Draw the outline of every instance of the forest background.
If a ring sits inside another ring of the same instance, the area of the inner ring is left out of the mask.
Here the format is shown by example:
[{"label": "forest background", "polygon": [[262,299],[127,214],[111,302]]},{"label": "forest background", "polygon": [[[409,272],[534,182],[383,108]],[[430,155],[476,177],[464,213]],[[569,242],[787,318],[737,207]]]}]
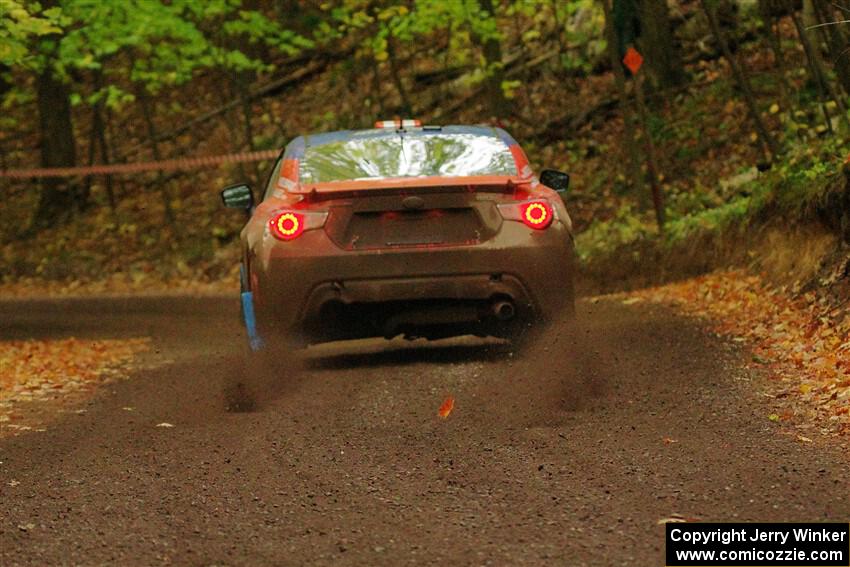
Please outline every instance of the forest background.
[{"label": "forest background", "polygon": [[[744,265],[802,289],[841,286],[849,264],[844,245],[850,234],[850,205],[843,168],[848,153],[850,69],[850,7],[828,0],[455,0],[449,1],[313,0],[0,0],[0,171],[154,161],[280,148],[298,134],[345,128],[367,128],[380,118],[415,117],[426,123],[486,123],[504,126],[524,145],[535,167],[557,167],[574,175],[569,198],[586,287],[605,291],[702,273],[725,265]],[[47,178],[0,177],[0,277],[6,293],[152,290],[235,286],[241,216],[220,209],[218,189],[236,180],[263,184],[268,161],[177,171]],[[630,47],[642,55],[643,65],[634,76],[621,62]]]}]

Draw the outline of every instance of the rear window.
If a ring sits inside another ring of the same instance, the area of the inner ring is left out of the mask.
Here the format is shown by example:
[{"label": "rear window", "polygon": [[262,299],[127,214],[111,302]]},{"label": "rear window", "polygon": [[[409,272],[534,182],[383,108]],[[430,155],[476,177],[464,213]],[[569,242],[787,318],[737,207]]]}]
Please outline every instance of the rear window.
[{"label": "rear window", "polygon": [[498,137],[464,133],[450,134],[431,133],[423,134],[392,134],[349,139],[307,147],[300,165],[300,183],[319,183],[350,180],[362,180],[405,177],[509,175],[517,175],[514,158],[506,144]]}]

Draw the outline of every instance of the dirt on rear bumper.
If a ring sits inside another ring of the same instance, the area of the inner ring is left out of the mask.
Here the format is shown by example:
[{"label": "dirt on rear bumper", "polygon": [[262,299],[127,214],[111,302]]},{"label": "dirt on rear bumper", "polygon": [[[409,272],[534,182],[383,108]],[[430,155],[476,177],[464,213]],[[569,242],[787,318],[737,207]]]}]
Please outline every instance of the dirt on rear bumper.
[{"label": "dirt on rear bumper", "polygon": [[505,246],[495,242],[470,247],[414,248],[385,251],[341,251],[323,255],[272,257],[258,273],[257,316],[261,332],[294,336],[310,342],[402,334],[432,338],[464,334],[508,336],[531,324],[553,318],[561,311],[574,309],[573,274],[574,256],[571,239],[564,233],[550,232],[538,235],[519,246]]}]

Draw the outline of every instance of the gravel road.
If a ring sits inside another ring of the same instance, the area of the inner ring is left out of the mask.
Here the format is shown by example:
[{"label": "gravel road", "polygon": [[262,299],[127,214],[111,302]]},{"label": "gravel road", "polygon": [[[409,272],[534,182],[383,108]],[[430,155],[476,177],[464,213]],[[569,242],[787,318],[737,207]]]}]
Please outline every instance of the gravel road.
[{"label": "gravel road", "polygon": [[[260,382],[258,406],[249,412],[227,411],[227,383],[244,370],[237,304],[223,299],[152,298],[0,302],[0,338],[152,336],[157,352],[146,361],[154,365],[105,388],[78,412],[66,412],[41,431],[0,440],[0,565],[99,564],[142,565],[396,565],[441,563],[455,565],[663,565],[663,519],[675,515],[709,521],[847,521],[850,517],[850,480],[846,449],[834,441],[803,443],[766,418],[771,411],[757,377],[742,369],[746,354],[665,310],[604,302],[581,302],[577,322],[556,329],[519,356],[502,346],[466,340],[432,344],[375,341],[313,348],[298,359],[280,355]],[[457,401],[448,419],[437,418],[438,407],[449,394]]]}]

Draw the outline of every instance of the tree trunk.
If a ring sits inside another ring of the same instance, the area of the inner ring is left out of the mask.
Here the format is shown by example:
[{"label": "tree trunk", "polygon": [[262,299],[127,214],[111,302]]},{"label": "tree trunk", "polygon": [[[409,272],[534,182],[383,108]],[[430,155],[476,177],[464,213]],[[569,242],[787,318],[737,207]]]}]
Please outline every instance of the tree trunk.
[{"label": "tree trunk", "polygon": [[649,124],[648,112],[645,100],[643,86],[643,78],[639,75],[634,78],[633,85],[636,95],[638,103],[639,115],[645,140],[647,166],[651,190],[654,211],[659,232],[663,233],[665,221],[665,211],[664,200],[659,179],[659,169],[657,163],[657,155]]},{"label": "tree trunk", "polygon": [[640,36],[638,40],[638,47],[645,59],[654,84],[658,88],[665,88],[677,86],[685,82],[686,78],[679,50],[674,38],[666,0],[639,0],[639,12],[641,23]]},{"label": "tree trunk", "polygon": [[850,57],[848,53],[848,45],[846,39],[842,34],[839,28],[841,24],[837,24],[832,11],[832,7],[827,0],[815,0],[814,7],[817,16],[821,23],[826,23],[830,24],[821,28],[826,32],[829,49],[829,53],[837,76],[845,93],[850,94]]},{"label": "tree trunk", "polygon": [[[136,96],[141,108],[144,121],[147,127],[148,138],[152,154],[155,161],[159,161],[163,158],[160,152],[157,133],[153,119],[153,115],[148,96],[142,89],[142,87],[138,87]],[[171,202],[172,198],[162,171],[157,171],[156,184],[159,189],[166,222],[174,232],[175,236],[179,236],[179,231],[174,212],[171,206]]]},{"label": "tree trunk", "polygon": [[372,88],[375,100],[378,106],[378,111],[377,120],[384,120],[390,118],[390,117],[385,116],[385,107],[381,91],[380,64],[376,59],[372,58]]},{"label": "tree trunk", "polygon": [[398,63],[396,57],[395,40],[391,33],[387,39],[387,49],[388,59],[392,80],[400,97],[402,118],[407,118],[413,116],[412,106],[406,89],[404,86],[398,67]]},{"label": "tree trunk", "polygon": [[[488,38],[483,40],[482,45],[487,67],[487,76],[484,82],[484,89],[489,111],[492,117],[499,119],[507,118],[512,112],[512,105],[505,95],[502,86],[505,79],[501,45],[499,38]],[[489,16],[495,20],[495,13],[492,0],[480,0],[480,6]]]},{"label": "tree trunk", "polygon": [[625,75],[620,58],[615,27],[609,0],[601,0],[605,16],[605,23],[608,41],[608,53],[613,69],[616,87],[620,101],[620,108],[622,112],[624,124],[622,144],[622,149],[627,155],[625,177],[637,196],[638,202],[642,204],[646,201],[637,146],[635,140],[635,131],[630,106],[627,99],[625,84]]},{"label": "tree trunk", "polygon": [[[254,140],[254,130],[252,122],[253,113],[253,106],[250,99],[247,85],[253,83],[256,79],[255,73],[250,71],[236,74],[231,74],[231,93],[235,92],[241,102],[242,117],[245,146],[249,152],[257,149]],[[258,186],[262,179],[262,173],[259,168],[260,163],[254,163],[251,167],[251,179],[249,180],[253,186]]]},{"label": "tree trunk", "polygon": [[10,91],[14,86],[12,82],[6,78],[9,76],[11,69],[9,66],[0,64],[0,98],[4,97],[6,93]]},{"label": "tree trunk", "polygon": [[[560,21],[558,10],[560,4],[559,0],[550,0],[550,4],[555,24],[557,41],[561,54],[566,54],[568,50],[567,42],[565,40],[565,35],[566,27],[564,22]],[[560,72],[564,70],[564,65],[558,65],[558,71]]]},{"label": "tree trunk", "polygon": [[[813,79],[819,86],[821,92],[830,98],[835,102],[839,112],[839,118],[842,125],[846,131],[850,131],[850,124],[847,117],[847,107],[844,100],[836,92],[832,84],[828,81],[819,56],[809,37],[804,25],[800,17],[796,12],[792,11],[791,16],[809,63]],[[832,130],[831,122],[827,111],[824,109],[825,118],[827,122],[827,126]]]},{"label": "tree trunk", "polygon": [[779,153],[780,149],[778,144],[767,128],[759,112],[751,86],[747,77],[742,70],[737,60],[731,50],[720,28],[713,0],[702,0],[702,4],[708,19],[710,27],[725,57],[729,63],[735,78],[742,92],[755,128],[759,137],[770,153],[770,160],[775,159]]},{"label": "tree trunk", "polygon": [[[105,109],[105,135],[112,141],[118,140],[115,131],[112,110],[107,106]],[[116,146],[112,146],[109,151],[105,140],[103,146],[104,155],[107,160],[113,160],[117,163],[122,163],[123,157]],[[125,193],[125,186],[122,176],[117,176],[116,183],[118,191],[116,197],[117,203],[117,197]],[[112,179],[112,175],[107,178]]]},{"label": "tree trunk", "polygon": [[[42,167],[73,167],[76,163],[76,151],[68,87],[54,76],[52,67],[48,65],[36,78],[37,106],[39,115],[41,162]],[[37,208],[33,223],[33,228],[40,229],[66,219],[70,212],[83,209],[86,205],[88,196],[79,182],[70,178],[44,178]]]},{"label": "tree trunk", "polygon": [[792,103],[791,90],[788,83],[787,76],[787,66],[784,55],[782,51],[779,31],[775,25],[778,21],[772,0],[759,0],[758,8],[764,27],[764,35],[773,54],[775,66],[779,77],[779,85],[780,95],[783,101],[782,106],[787,110],[792,109]]},{"label": "tree trunk", "polygon": [[[237,152],[241,147],[238,142],[240,136],[239,132],[238,117],[233,116],[232,112],[228,112],[221,116],[230,135],[230,152]],[[240,178],[246,183],[250,185],[255,184],[249,176],[245,163],[236,163],[236,168]],[[231,87],[230,92],[219,91],[220,101],[225,102],[228,100],[239,100]]]},{"label": "tree trunk", "polygon": [[[99,147],[100,159],[101,163],[106,165],[111,164],[109,148],[106,136],[105,126],[103,118],[103,105],[100,101],[93,110],[93,117],[92,128]],[[105,187],[110,208],[115,213],[117,206],[112,176],[108,174],[104,177]]]},{"label": "tree trunk", "polygon": [[[100,163],[107,165],[110,163],[110,155],[106,138],[105,127],[103,116],[105,105],[102,98],[92,106],[91,138],[89,152],[89,166],[94,162],[95,148],[98,147],[100,155]],[[104,177],[105,186],[109,205],[112,212],[116,212],[116,200],[112,180],[112,176],[107,174]],[[102,71],[99,70],[94,73],[94,88],[98,91],[103,88],[103,78]],[[92,180],[92,176],[86,177],[86,192],[90,190]]]}]

